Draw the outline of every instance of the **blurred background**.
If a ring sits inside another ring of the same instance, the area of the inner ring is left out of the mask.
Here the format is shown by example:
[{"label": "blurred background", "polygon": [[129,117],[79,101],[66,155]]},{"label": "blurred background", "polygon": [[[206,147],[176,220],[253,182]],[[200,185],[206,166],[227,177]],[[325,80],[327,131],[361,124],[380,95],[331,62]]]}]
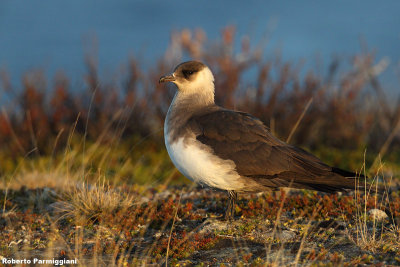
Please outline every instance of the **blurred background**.
[{"label": "blurred background", "polygon": [[[397,173],[400,160],[400,93],[400,2],[394,0],[381,3],[374,1],[288,1],[282,2],[260,1],[217,1],[200,3],[195,1],[121,1],[117,3],[102,0],[90,1],[63,1],[45,0],[38,2],[3,0],[0,4],[0,105],[0,174],[6,176],[18,169],[51,169],[54,164],[69,169],[101,170],[116,180],[135,182],[170,179],[179,180],[180,176],[174,172],[163,145],[162,126],[165,115],[174,93],[174,86],[158,85],[158,77],[172,71],[176,64],[189,59],[202,60],[211,67],[216,77],[216,97],[218,104],[252,113],[263,120],[278,137],[286,140],[301,114],[305,114],[290,141],[315,153],[329,163],[354,170],[361,167],[364,161],[371,168],[379,155],[387,161],[391,173]],[[67,153],[73,153],[76,165],[63,166]]]}]

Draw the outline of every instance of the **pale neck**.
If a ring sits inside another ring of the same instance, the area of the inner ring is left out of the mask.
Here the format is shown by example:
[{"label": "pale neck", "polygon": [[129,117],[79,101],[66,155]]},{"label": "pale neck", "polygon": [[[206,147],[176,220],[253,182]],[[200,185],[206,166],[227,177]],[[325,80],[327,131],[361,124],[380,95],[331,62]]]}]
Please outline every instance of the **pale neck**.
[{"label": "pale neck", "polygon": [[194,93],[188,92],[183,92],[178,90],[174,97],[173,104],[179,106],[188,106],[188,107],[192,106],[193,108],[198,107],[200,107],[212,105],[215,103],[214,98],[214,92],[201,91],[199,92]]}]

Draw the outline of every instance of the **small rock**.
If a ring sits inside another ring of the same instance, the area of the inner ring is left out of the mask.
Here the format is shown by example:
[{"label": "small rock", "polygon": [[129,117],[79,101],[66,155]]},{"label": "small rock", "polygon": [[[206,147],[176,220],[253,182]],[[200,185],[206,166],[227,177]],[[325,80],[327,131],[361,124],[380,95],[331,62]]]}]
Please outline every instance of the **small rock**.
[{"label": "small rock", "polygon": [[141,197],[139,201],[138,200],[138,204],[140,204],[147,203],[151,201],[148,197]]},{"label": "small rock", "polygon": [[296,237],[296,233],[292,232],[294,231],[283,230],[281,233],[277,234],[277,238],[282,241],[285,242],[292,240]]},{"label": "small rock", "polygon": [[171,193],[171,191],[167,190],[162,191],[164,192],[157,193],[155,198],[161,200],[166,199],[170,197],[172,197],[172,199],[175,199],[176,197],[176,195]]},{"label": "small rock", "polygon": [[370,217],[371,217],[377,221],[381,221],[387,218],[388,216],[384,211],[377,209],[371,209],[368,213]]},{"label": "small rock", "polygon": [[204,225],[199,231],[199,233],[213,233],[216,231],[223,231],[227,230],[230,226],[231,225],[223,221],[221,221],[214,219],[207,219],[204,224]]},{"label": "small rock", "polygon": [[190,192],[182,194],[181,198],[183,199],[187,199],[195,197],[196,195],[200,195],[199,194],[198,192],[190,191]]}]

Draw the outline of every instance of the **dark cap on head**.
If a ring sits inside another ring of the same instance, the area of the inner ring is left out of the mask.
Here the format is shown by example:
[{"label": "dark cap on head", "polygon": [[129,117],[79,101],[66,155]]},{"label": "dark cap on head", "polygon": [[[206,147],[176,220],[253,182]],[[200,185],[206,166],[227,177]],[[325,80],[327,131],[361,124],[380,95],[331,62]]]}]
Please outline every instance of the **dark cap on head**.
[{"label": "dark cap on head", "polygon": [[173,75],[170,75],[162,76],[159,81],[160,83],[167,82],[175,82],[173,81],[184,79],[190,81],[194,75],[196,73],[197,73],[206,67],[207,66],[202,63],[197,61],[189,61],[179,64],[174,70]]},{"label": "dark cap on head", "polygon": [[190,79],[191,75],[200,71],[204,68],[206,67],[203,63],[196,61],[188,61],[180,64],[176,67],[174,71],[175,77],[179,77],[184,78],[188,80]]}]

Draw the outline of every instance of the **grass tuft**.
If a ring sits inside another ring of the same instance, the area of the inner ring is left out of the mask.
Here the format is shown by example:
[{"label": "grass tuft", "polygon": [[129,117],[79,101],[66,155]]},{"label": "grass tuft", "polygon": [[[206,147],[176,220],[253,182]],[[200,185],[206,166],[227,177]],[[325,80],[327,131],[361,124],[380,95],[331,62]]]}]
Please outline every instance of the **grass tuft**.
[{"label": "grass tuft", "polygon": [[54,204],[54,212],[66,217],[72,218],[78,225],[85,225],[89,223],[98,222],[100,218],[121,212],[126,211],[134,206],[135,202],[132,196],[117,191],[108,185],[103,178],[102,181],[95,184],[84,183],[84,182],[78,185],[70,192],[66,194],[66,201],[61,201]]}]

